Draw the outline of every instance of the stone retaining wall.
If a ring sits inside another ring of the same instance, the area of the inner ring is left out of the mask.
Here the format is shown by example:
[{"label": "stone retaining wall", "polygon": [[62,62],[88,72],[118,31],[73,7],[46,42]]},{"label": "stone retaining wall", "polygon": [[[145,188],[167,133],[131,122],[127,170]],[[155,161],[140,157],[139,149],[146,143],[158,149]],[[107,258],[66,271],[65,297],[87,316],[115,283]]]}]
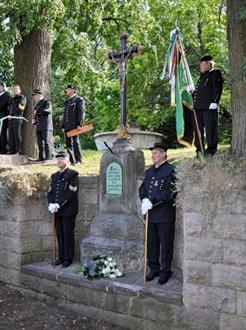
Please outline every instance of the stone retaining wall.
[{"label": "stone retaining wall", "polygon": [[[181,188],[175,235],[174,261],[173,266],[177,273],[183,273],[183,307],[179,310],[186,325],[182,327],[178,322],[179,312],[174,316],[177,328],[194,329],[207,329],[207,323],[210,329],[219,330],[239,330],[246,329],[246,203],[245,174],[239,164],[229,161],[219,163],[213,160],[205,164],[191,162],[182,168],[179,184]],[[51,220],[48,214],[45,193],[38,199],[32,197],[23,199],[14,194],[9,199],[0,194],[0,280],[16,286],[20,285],[20,265],[42,260],[50,257],[51,237],[50,239]],[[81,177],[80,182],[80,214],[77,220],[76,233],[76,252],[78,260],[79,240],[88,234],[91,218],[98,213],[98,177]],[[204,315],[200,326],[199,315]]]},{"label": "stone retaining wall", "polygon": [[[41,187],[39,193],[28,197],[16,190],[11,192],[11,196],[0,194],[0,281],[19,286],[20,265],[27,264],[38,261],[51,259],[51,248],[52,218],[47,209],[47,187]],[[75,235],[75,260],[80,260],[80,243],[81,239],[88,235],[91,221],[94,216],[98,214],[99,206],[98,207],[99,197],[99,176],[90,177],[80,177],[79,204],[79,213],[76,220]],[[175,238],[177,249],[175,247],[174,269],[180,279],[182,277],[181,252],[182,241],[180,241],[181,233],[180,227],[183,221],[177,220],[177,234]]]},{"label": "stone retaining wall", "polygon": [[183,298],[184,305],[190,308],[199,308],[219,314],[219,329],[238,330],[246,329],[246,203],[245,174],[244,169],[239,176],[240,168],[235,169],[233,164],[229,166],[214,162],[209,164],[193,176],[185,186],[183,192],[184,248],[184,259],[183,263],[184,269]]},{"label": "stone retaining wall", "polygon": [[[43,260],[51,260],[51,246],[52,218],[47,209],[47,192],[41,190],[39,197],[29,196],[31,197],[23,196],[17,192],[12,194],[10,198],[1,194],[0,203],[0,281],[14,285],[19,285],[20,269],[21,265]],[[80,177],[80,185],[79,198],[80,202],[79,209],[79,214],[76,221],[75,238],[75,259],[79,260],[79,246],[81,238],[88,234],[91,218],[98,213],[98,176],[93,177]]]}]

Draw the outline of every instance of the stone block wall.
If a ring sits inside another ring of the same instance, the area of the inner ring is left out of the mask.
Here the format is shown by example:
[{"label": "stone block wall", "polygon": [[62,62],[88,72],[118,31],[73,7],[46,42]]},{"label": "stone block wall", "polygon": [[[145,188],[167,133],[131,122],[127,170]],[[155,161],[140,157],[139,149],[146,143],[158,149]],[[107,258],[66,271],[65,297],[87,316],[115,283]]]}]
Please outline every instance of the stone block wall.
[{"label": "stone block wall", "polygon": [[[184,240],[184,258],[183,262],[184,268],[183,299],[184,305],[188,308],[196,308],[205,309],[219,314],[219,329],[233,329],[237,330],[246,329],[246,194],[244,176],[231,175],[229,169],[212,163],[200,171],[200,180],[195,180],[191,178],[184,188],[183,194],[187,196],[183,200]],[[220,176],[218,180],[215,175]]]},{"label": "stone block wall", "polygon": [[[11,196],[0,194],[0,281],[15,285],[19,285],[20,271],[21,265],[43,260],[51,261],[51,248],[52,218],[47,209],[47,190],[41,187],[39,195],[26,196],[17,191],[12,191]],[[91,218],[98,213],[98,176],[93,177],[80,177],[79,206],[79,214],[76,221],[75,236],[75,259],[79,260],[79,245],[81,238],[88,234]]]},{"label": "stone block wall", "polygon": [[[10,194],[0,193],[0,281],[18,286],[19,280],[19,274],[21,265],[43,260],[51,261],[52,231],[52,217],[47,208],[47,183],[41,182],[40,184],[39,191],[34,194],[27,196],[17,189],[13,189]],[[89,177],[80,177],[79,204],[79,213],[76,220],[75,233],[75,261],[80,259],[80,240],[88,235],[92,218],[98,214],[99,208],[99,176],[91,176]],[[181,209],[177,213],[174,254],[173,267],[175,273],[181,280],[182,276],[183,232],[182,228],[183,224]],[[140,213],[140,202],[136,195],[138,207]],[[142,181],[138,179],[138,187]]]}]

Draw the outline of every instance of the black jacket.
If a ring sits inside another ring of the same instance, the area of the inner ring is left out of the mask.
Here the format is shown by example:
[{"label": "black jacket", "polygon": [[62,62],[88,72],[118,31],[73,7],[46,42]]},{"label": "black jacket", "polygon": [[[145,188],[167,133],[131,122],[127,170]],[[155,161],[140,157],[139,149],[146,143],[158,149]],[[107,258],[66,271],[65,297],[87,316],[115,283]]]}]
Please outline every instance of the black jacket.
[{"label": "black jacket", "polygon": [[35,123],[37,131],[44,131],[46,130],[53,131],[52,114],[52,106],[50,101],[42,99],[36,105],[34,109],[35,113]]},{"label": "black jacket", "polygon": [[220,70],[212,70],[201,74],[196,86],[195,90],[193,94],[194,109],[199,110],[208,110],[211,103],[219,103],[223,89],[223,78]]},{"label": "black jacket", "polygon": [[69,131],[82,125],[84,117],[84,103],[83,98],[77,95],[71,97],[66,100],[64,104],[65,106],[62,128],[64,128],[65,131]]},{"label": "black jacket", "polygon": [[78,214],[78,189],[79,187],[78,172],[74,170],[68,168],[63,172],[58,171],[51,176],[51,184],[48,193],[48,203],[57,203],[61,206],[57,214],[61,216],[70,216]]},{"label": "black jacket", "polygon": [[149,198],[153,204],[153,208],[149,212],[149,223],[165,223],[175,221],[175,208],[174,204],[175,200],[174,186],[175,180],[175,167],[166,161],[156,169],[154,165],[147,170],[144,180],[141,185],[139,189],[139,196],[142,201],[145,198]]},{"label": "black jacket", "polygon": [[9,115],[16,116],[23,116],[24,111],[26,106],[27,101],[25,96],[21,94],[20,95],[16,95],[11,98],[9,102]]},{"label": "black jacket", "polygon": [[0,118],[2,118],[8,115],[8,109],[10,97],[8,93],[6,92],[4,92],[0,97]]}]

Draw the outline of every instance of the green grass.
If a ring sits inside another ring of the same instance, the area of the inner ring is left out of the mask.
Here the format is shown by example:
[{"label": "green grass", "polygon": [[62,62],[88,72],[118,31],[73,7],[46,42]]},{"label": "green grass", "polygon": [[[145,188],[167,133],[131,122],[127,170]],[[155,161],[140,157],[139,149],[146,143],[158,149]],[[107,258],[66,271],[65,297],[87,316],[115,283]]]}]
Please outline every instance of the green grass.
[{"label": "green grass", "polygon": [[[77,170],[81,176],[86,176],[90,175],[93,176],[99,174],[100,166],[100,160],[104,152],[105,151],[86,150],[82,150],[83,159],[83,163],[74,167],[72,166],[70,167]],[[16,174],[27,173],[42,173],[48,175],[50,175],[56,171],[57,171],[56,160],[54,159],[50,163],[38,164],[32,163],[12,168],[6,169],[4,172],[4,176],[9,175],[14,172]],[[196,155],[194,146],[193,148],[188,148],[172,149],[168,150],[167,154],[169,162],[177,165],[181,160],[190,159],[194,159]],[[152,164],[151,155],[151,151],[147,150],[143,150],[145,159],[146,168]],[[228,151],[228,146],[220,146],[218,154]]]},{"label": "green grass", "polygon": [[[98,175],[100,168],[100,160],[104,152],[105,151],[86,150],[82,150],[83,159],[83,163],[74,167],[70,167],[75,169],[79,172],[81,176],[94,175]],[[172,149],[168,150],[167,155],[170,163],[176,164],[182,160],[187,159],[193,159],[196,155],[194,146],[193,148],[188,148]],[[56,161],[54,159],[51,164],[44,164],[40,165],[36,164],[32,164],[19,167],[18,170],[25,169],[34,173],[44,172],[50,174],[57,171]],[[143,150],[145,159],[145,163],[146,167],[150,166],[152,164],[151,155],[151,151],[147,150]],[[228,146],[223,146],[219,148],[219,153],[224,152],[228,150]]]}]

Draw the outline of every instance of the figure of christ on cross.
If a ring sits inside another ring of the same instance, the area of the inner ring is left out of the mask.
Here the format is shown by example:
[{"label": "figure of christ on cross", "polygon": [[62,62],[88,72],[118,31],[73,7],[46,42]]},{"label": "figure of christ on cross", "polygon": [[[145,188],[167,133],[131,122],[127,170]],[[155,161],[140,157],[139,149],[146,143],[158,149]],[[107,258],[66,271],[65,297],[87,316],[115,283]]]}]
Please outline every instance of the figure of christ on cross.
[{"label": "figure of christ on cross", "polygon": [[142,51],[143,47],[139,45],[134,45],[129,49],[127,46],[127,41],[128,37],[127,33],[123,33],[120,37],[121,51],[108,51],[108,59],[117,64],[119,64],[120,84],[120,126],[118,133],[118,139],[128,139],[129,137],[126,124],[127,122],[127,116],[126,85],[126,73],[127,75],[126,67],[127,59],[135,55],[139,55]]}]

